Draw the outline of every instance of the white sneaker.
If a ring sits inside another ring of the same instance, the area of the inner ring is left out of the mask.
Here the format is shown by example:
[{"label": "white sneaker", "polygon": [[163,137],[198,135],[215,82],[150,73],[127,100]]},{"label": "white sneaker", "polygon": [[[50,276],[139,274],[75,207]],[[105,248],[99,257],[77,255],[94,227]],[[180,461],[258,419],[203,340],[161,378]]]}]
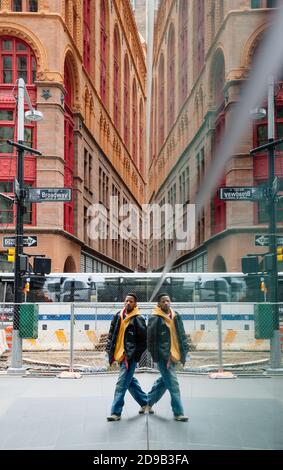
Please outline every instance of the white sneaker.
[{"label": "white sneaker", "polygon": [[181,415],[176,415],[178,416],[174,416],[174,418],[176,421],[183,422],[187,422],[189,418],[187,416]]},{"label": "white sneaker", "polygon": [[122,418],[121,417],[120,415],[112,414],[112,415],[107,417],[107,421],[118,421]]}]

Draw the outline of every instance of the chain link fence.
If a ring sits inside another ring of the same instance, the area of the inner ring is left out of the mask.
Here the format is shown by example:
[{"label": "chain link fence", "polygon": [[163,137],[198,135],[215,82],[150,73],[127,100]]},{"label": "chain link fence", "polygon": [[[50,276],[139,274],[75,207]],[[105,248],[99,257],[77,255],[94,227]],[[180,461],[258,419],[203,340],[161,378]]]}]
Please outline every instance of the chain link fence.
[{"label": "chain link fence", "polygon": [[[105,350],[110,323],[114,314],[123,308],[123,303],[93,303],[68,303],[22,304],[17,306],[10,304],[2,305],[0,325],[0,353],[2,368],[9,365],[9,353],[12,347],[12,329],[18,329],[22,344],[24,364],[29,367],[57,367],[88,372],[105,372],[118,370],[116,364],[109,367]],[[249,303],[224,303],[220,304],[206,303],[174,303],[173,307],[182,317],[189,345],[189,357],[184,367],[179,369],[185,371],[205,371],[222,369],[228,367],[255,365],[262,366],[269,362],[270,354],[270,342],[275,329],[280,336],[281,354],[283,347],[283,329],[281,325],[283,306],[266,303],[257,304]],[[139,370],[154,370],[154,364],[147,350],[143,355],[139,364]],[[149,303],[139,303],[140,310],[147,321],[155,304]],[[4,367],[3,356],[7,359]]]}]

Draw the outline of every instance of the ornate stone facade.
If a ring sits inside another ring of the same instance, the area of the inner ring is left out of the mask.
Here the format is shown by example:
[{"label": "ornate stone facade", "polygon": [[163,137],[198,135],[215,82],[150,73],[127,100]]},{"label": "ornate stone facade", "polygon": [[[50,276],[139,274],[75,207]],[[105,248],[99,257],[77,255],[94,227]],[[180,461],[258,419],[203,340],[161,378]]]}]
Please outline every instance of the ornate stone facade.
[{"label": "ornate stone facade", "polygon": [[[130,87],[135,79],[137,86],[137,103],[142,103],[145,110],[146,69],[144,53],[129,0],[39,0],[37,12],[12,12],[10,0],[2,0],[0,8],[0,36],[15,37],[25,41],[34,53],[36,60],[36,74],[37,106],[44,114],[44,121],[37,125],[36,144],[44,156],[36,160],[36,187],[63,186],[69,181],[73,190],[73,201],[68,209],[72,212],[71,230],[66,222],[66,208],[63,204],[35,205],[34,210],[36,224],[24,227],[26,232],[44,234],[39,236],[39,251],[52,257],[52,271],[64,271],[70,264],[67,259],[73,258],[75,270],[79,271],[81,260],[97,260],[104,265],[105,270],[122,269],[136,270],[142,267],[132,255],[125,264],[122,246],[116,247],[115,257],[110,237],[104,245],[88,236],[87,227],[89,221],[87,210],[95,203],[101,202],[108,207],[111,193],[117,191],[121,200],[136,204],[139,208],[144,201],[145,189],[145,177],[139,155],[134,162],[132,156],[133,142],[125,143],[123,130],[124,82],[124,57],[127,52],[130,62]],[[120,82],[115,83],[114,60],[114,28],[118,28],[120,41],[118,62]],[[114,123],[114,94],[119,94],[121,120],[119,127]],[[101,87],[102,63],[106,70],[107,101],[103,101]],[[132,247],[139,253],[142,249],[141,259],[145,260],[144,245],[135,240]],[[106,29],[102,43],[102,6],[106,13]],[[132,124],[132,91],[129,96],[129,130]],[[145,128],[144,115],[139,115],[139,104],[136,111],[139,125]],[[144,156],[144,138],[136,144]],[[68,144],[66,138],[66,122],[72,139]],[[104,189],[99,174],[104,175]],[[13,232],[13,227],[5,227],[8,232]],[[108,200],[101,198],[104,190]]]}]

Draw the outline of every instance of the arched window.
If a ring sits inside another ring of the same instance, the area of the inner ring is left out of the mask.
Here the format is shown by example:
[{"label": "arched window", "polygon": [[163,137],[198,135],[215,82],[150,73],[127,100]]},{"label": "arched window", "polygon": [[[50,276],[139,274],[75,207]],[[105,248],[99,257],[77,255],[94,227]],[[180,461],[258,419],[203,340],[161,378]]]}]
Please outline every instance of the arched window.
[{"label": "arched window", "polygon": [[0,82],[4,84],[15,83],[18,78],[23,78],[26,84],[31,84],[35,81],[36,67],[36,62],[34,54],[29,46],[24,42],[15,38],[9,38],[1,37],[1,48],[0,52],[1,56],[0,71]]},{"label": "arched window", "polygon": [[[0,224],[13,224],[15,215],[15,206],[12,199],[13,196],[13,181],[16,175],[16,163],[15,165],[16,148],[7,144],[7,139],[17,141],[17,117],[16,100],[14,97],[17,93],[17,89],[16,80],[21,77],[25,81],[30,99],[33,107],[36,108],[36,103],[37,91],[34,82],[36,78],[36,62],[34,53],[27,43],[15,37],[4,36],[0,36],[0,86],[1,90],[0,97],[0,157],[1,161],[0,170],[0,193],[6,193],[11,199],[1,198],[0,213]],[[25,186],[34,186],[36,181],[36,157],[29,155],[24,161],[25,169]],[[26,146],[36,148],[36,124],[25,120],[24,125],[24,142]],[[24,224],[35,224],[35,213],[34,209],[35,205],[27,203],[27,211],[24,217]],[[29,109],[25,101],[25,110]]]},{"label": "arched window", "polygon": [[162,146],[164,141],[165,132],[164,125],[164,114],[165,102],[164,89],[165,85],[164,80],[164,58],[163,53],[160,58],[159,67],[159,80],[158,107],[159,113],[158,111],[159,127],[159,150]]},{"label": "arched window", "polygon": [[135,163],[137,163],[137,136],[138,138],[137,131],[137,92],[136,81],[134,78],[133,82],[132,93],[132,157]]},{"label": "arched window", "polygon": [[[64,158],[65,162],[64,169],[64,186],[68,188],[73,188],[74,186],[74,122],[72,110],[73,100],[73,89],[69,63],[65,62],[64,73],[64,84],[66,92],[64,106],[65,104],[64,123]],[[64,230],[73,233],[74,231],[74,203],[72,201],[64,204]]]},{"label": "arched window", "polygon": [[130,138],[130,106],[129,87],[130,77],[129,62],[127,54],[126,53],[124,60],[124,139],[126,146],[129,146]]},{"label": "arched window", "polygon": [[196,5],[196,22],[195,20],[196,26],[196,41],[195,46],[196,68],[196,75],[197,77],[204,63],[204,36],[205,25],[204,27],[205,19],[205,4],[204,0],[197,0]]},{"label": "arched window", "polygon": [[83,31],[83,59],[84,65],[87,71],[90,73],[90,48],[91,26],[90,5],[90,0],[84,0],[83,7],[83,22],[84,26]]},{"label": "arched window", "polygon": [[179,26],[180,30],[179,43],[179,88],[180,92],[179,97],[179,101],[180,107],[182,107],[187,96],[188,90],[188,0],[181,0],[180,4],[179,15]]},{"label": "arched window", "polygon": [[169,31],[168,46],[168,81],[167,100],[167,104],[168,110],[167,108],[168,124],[168,130],[170,130],[175,120],[175,32],[174,27],[172,24]]},{"label": "arched window", "polygon": [[114,123],[116,128],[120,130],[120,104],[121,98],[120,100],[121,90],[121,51],[120,38],[118,26],[116,24],[114,32],[114,88]]},{"label": "arched window", "polygon": [[145,144],[144,139],[144,127],[145,123],[144,122],[144,110],[143,101],[141,97],[140,101],[139,112],[139,169],[141,174],[143,175],[144,173],[144,148]]},{"label": "arched window", "polygon": [[104,104],[107,105],[107,84],[108,62],[108,50],[109,46],[108,41],[109,43],[108,36],[108,11],[107,0],[100,0],[100,24],[101,28],[100,43],[100,63],[101,67],[100,74],[100,92],[101,98]]},{"label": "arched window", "polygon": [[212,84],[213,86],[213,101],[217,108],[222,105],[224,104],[224,96],[225,74],[225,66],[223,53],[219,52],[215,60],[214,65]]}]

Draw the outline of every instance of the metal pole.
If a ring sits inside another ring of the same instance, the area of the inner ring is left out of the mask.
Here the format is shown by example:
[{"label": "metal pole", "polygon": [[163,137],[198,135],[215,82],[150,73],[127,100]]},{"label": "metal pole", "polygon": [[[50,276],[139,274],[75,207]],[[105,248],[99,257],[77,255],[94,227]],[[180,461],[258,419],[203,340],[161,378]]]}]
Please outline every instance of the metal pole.
[{"label": "metal pole", "polygon": [[[273,189],[273,184],[275,176],[274,146],[270,146],[268,149],[268,171],[269,205],[269,226],[270,248],[270,253],[272,256],[272,264],[269,301],[273,304],[275,319],[274,331],[270,343],[270,363],[272,369],[280,368],[281,362],[280,336],[279,327],[278,296],[278,277],[277,254],[276,222],[276,193]],[[270,143],[274,142],[274,77],[270,75],[268,85],[268,140]]]},{"label": "metal pole", "polygon": [[221,308],[221,304],[217,304],[217,313],[218,333],[218,356],[219,368],[218,372],[223,372],[223,363],[222,344],[222,321]]},{"label": "metal pole", "polygon": [[73,372],[74,362],[74,303],[72,303],[71,306],[71,310],[70,323],[71,321],[70,328],[70,372]]},{"label": "metal pole", "polygon": [[[22,148],[17,147],[17,180],[15,183],[15,191],[16,195],[15,199],[16,207],[16,230],[14,279],[14,314],[13,325],[11,366],[7,371],[11,373],[24,373],[25,371],[22,366],[22,340],[19,335],[19,329],[20,305],[23,299],[22,284],[20,273],[20,259],[19,255],[23,255],[23,228],[24,206],[24,196],[23,192],[24,178],[24,152]],[[21,77],[18,81],[18,95],[17,110],[18,114],[17,131],[18,144],[24,144],[24,106],[25,86],[24,81]]]}]

